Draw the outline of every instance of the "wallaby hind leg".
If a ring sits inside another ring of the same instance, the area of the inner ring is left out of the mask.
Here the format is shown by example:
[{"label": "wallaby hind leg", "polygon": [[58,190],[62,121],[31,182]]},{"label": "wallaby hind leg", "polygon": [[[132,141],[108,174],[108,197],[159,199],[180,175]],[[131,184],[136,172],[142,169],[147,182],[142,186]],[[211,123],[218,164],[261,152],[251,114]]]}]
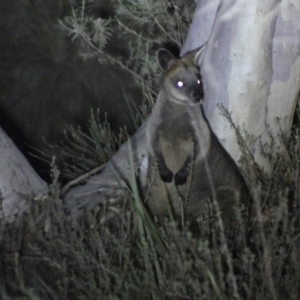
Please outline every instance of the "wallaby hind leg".
[{"label": "wallaby hind leg", "polygon": [[186,183],[187,182],[187,178],[189,174],[190,165],[191,161],[191,157],[189,156],[186,160],[182,168],[176,173],[174,178],[176,186],[177,185],[182,185]]},{"label": "wallaby hind leg", "polygon": [[223,222],[226,232],[234,232],[244,230],[243,226],[243,222],[244,218],[243,216],[245,209],[242,204],[241,198],[242,196],[239,190],[234,188],[225,186],[222,186],[217,189],[217,199]]}]

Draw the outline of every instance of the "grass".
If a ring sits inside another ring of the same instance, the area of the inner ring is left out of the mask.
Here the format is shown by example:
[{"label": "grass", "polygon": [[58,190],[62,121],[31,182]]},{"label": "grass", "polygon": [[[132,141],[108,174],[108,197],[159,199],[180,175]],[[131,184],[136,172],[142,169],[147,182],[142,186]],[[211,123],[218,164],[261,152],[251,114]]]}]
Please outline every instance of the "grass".
[{"label": "grass", "polygon": [[[131,180],[132,194],[128,195],[127,206],[104,226],[100,224],[99,208],[95,208],[75,220],[70,220],[64,215],[61,201],[59,196],[58,171],[54,170],[54,181],[49,199],[33,203],[31,211],[17,224],[1,224],[0,239],[1,258],[0,289],[3,299],[64,299],[265,299],[299,299],[300,267],[298,262],[300,242],[298,174],[299,170],[299,135],[295,129],[294,137],[289,141],[290,164],[279,159],[273,160],[274,170],[270,177],[265,177],[263,184],[261,179],[252,182],[257,213],[265,219],[255,223],[252,236],[225,233],[216,206],[212,205],[215,212],[208,216],[199,216],[198,227],[191,229],[187,226],[180,229],[176,221],[157,222],[149,216],[139,195],[134,176]],[[287,174],[294,174],[292,182]]]}]

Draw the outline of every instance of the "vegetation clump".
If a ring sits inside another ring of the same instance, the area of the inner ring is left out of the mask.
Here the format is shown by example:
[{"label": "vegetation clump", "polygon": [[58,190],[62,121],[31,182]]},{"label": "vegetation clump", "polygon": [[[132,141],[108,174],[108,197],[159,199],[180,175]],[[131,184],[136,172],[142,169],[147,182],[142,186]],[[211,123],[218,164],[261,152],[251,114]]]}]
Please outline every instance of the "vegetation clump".
[{"label": "vegetation clump", "polygon": [[105,207],[96,207],[75,220],[69,220],[63,212],[58,187],[53,184],[52,193],[47,200],[34,202],[31,211],[17,224],[1,225],[1,254],[1,295],[3,299],[193,299],[299,299],[300,268],[298,263],[300,241],[298,177],[291,181],[287,174],[296,174],[299,170],[298,154],[300,149],[297,140],[290,140],[291,163],[282,162],[279,158],[274,165],[274,173],[263,181],[254,178],[251,186],[255,193],[258,217],[245,232],[225,232],[217,207],[211,202],[211,214],[199,216],[197,226],[192,228],[167,220],[163,224],[149,219],[139,197],[131,197],[128,201],[131,207],[125,207],[113,216],[105,219]]}]

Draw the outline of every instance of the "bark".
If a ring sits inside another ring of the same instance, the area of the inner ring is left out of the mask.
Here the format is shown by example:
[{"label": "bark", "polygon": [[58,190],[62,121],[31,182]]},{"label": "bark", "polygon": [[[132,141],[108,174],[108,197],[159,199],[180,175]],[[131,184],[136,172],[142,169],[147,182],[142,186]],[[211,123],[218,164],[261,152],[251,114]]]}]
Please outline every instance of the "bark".
[{"label": "bark", "polygon": [[36,196],[47,191],[47,184],[38,176],[25,158],[10,139],[0,127],[0,147],[1,151],[0,162],[1,169],[0,170],[0,201],[1,205],[0,212],[0,219],[10,222],[14,221],[19,216],[29,209],[30,203],[34,198]]},{"label": "bark", "polygon": [[220,103],[231,113],[232,119],[236,126],[247,131],[252,137],[247,140],[247,144],[257,163],[269,170],[271,170],[267,160],[261,153],[260,143],[270,143],[270,128],[277,144],[279,152],[284,148],[280,137],[281,133],[288,135],[292,124],[296,104],[299,93],[300,81],[300,2],[291,0],[281,1],[277,0],[255,1],[240,0],[222,1],[215,0],[211,1],[199,0],[193,20],[185,43],[181,52],[182,55],[201,46],[206,45],[205,51],[199,64],[203,76],[205,96],[204,107],[205,113],[213,130],[225,148],[238,163],[241,153],[236,140],[236,135],[230,126],[227,119],[221,115],[218,105]]},{"label": "bark", "polygon": [[[257,162],[268,169],[268,163],[260,153],[260,141],[265,142],[269,141],[268,126],[272,129],[274,135],[282,131],[287,135],[291,127],[293,116],[300,85],[300,46],[299,21],[300,3],[296,0],[255,0],[251,1],[243,0],[222,1],[218,0],[199,0],[195,14],[185,43],[182,50],[181,55],[205,45],[206,47],[199,64],[203,78],[205,95],[204,102],[204,108],[206,116],[213,130],[236,162],[240,157],[241,153],[236,140],[236,135],[230,126],[227,119],[221,115],[218,107],[220,103],[231,112],[232,119],[235,124],[249,133],[253,137],[247,141],[249,148]],[[126,190],[132,183],[133,169],[138,180],[142,186],[145,181],[149,163],[145,135],[146,120],[133,137],[119,149],[107,165],[103,172],[90,178],[85,185],[72,188],[65,196],[65,206],[72,216],[76,215],[80,208],[88,209],[100,203],[104,204],[111,200],[115,200],[125,196]],[[277,144],[281,145],[280,138],[276,137]],[[279,124],[275,121],[279,117]]]}]

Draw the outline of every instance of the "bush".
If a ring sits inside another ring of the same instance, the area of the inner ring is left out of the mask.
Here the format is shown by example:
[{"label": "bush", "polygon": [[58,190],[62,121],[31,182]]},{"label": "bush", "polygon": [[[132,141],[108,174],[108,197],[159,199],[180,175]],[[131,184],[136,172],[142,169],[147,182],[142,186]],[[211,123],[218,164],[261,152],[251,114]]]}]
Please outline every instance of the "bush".
[{"label": "bush", "polygon": [[113,216],[107,212],[116,212],[116,207],[96,207],[92,211],[86,212],[77,220],[70,220],[64,215],[58,187],[54,181],[51,194],[47,199],[33,203],[31,212],[25,215],[19,224],[1,225],[1,290],[3,300],[7,294],[20,299],[208,299],[299,299],[299,290],[300,268],[298,263],[299,243],[299,208],[298,177],[291,181],[287,174],[297,174],[299,167],[298,155],[299,154],[298,133],[290,143],[291,165],[278,160],[274,162],[274,172],[270,178],[265,177],[263,187],[261,179],[252,184],[260,218],[246,232],[224,232],[216,213],[206,216],[199,216],[198,227],[191,229],[186,226],[180,229],[176,223],[167,221],[163,224],[150,221],[138,197],[128,199],[127,203],[133,203],[128,207],[121,207]]}]

